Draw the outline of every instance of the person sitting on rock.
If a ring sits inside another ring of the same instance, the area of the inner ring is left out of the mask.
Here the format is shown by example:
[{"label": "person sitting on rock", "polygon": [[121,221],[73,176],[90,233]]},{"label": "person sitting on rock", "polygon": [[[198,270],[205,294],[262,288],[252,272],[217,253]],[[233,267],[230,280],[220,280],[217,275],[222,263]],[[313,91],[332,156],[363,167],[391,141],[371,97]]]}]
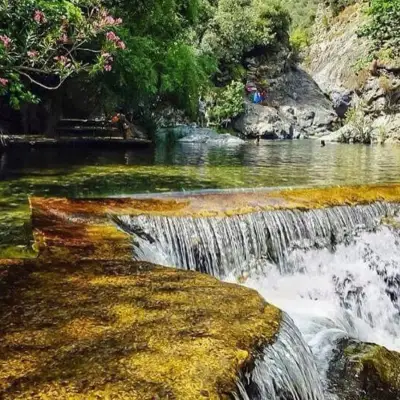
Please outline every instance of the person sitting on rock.
[{"label": "person sitting on rock", "polygon": [[112,122],[116,124],[121,134],[125,140],[132,139],[134,138],[133,132],[130,125],[131,125],[124,114],[122,112],[119,112],[112,118]]}]

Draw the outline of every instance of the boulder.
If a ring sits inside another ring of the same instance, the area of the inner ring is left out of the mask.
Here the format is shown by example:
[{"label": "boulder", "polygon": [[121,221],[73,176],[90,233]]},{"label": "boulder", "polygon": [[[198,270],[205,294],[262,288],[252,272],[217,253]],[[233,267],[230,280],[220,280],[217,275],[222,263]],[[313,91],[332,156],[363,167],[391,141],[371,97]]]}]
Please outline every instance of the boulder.
[{"label": "boulder", "polygon": [[338,344],[331,361],[328,373],[330,390],[337,395],[340,400],[398,400],[400,397],[400,353],[395,352],[374,344],[364,343],[349,339],[342,339]]},{"label": "boulder", "polygon": [[372,123],[372,135],[373,141],[381,143],[400,143],[400,114],[390,114],[388,115],[383,115],[375,119]]},{"label": "boulder", "polygon": [[246,137],[252,137],[261,136],[267,139],[288,139],[313,136],[319,133],[328,133],[333,129],[338,118],[333,109],[330,101],[322,92],[318,86],[306,72],[299,68],[294,68],[280,76],[269,81],[269,88],[267,92],[267,98],[263,105],[246,102],[246,111],[234,124],[234,128]]},{"label": "boulder", "polygon": [[260,136],[266,139],[284,139],[288,138],[291,139],[293,135],[293,128],[289,121],[274,108],[248,102],[246,104],[246,110],[243,116],[240,117],[234,124],[234,128],[240,132],[244,136],[248,138],[252,138]]}]

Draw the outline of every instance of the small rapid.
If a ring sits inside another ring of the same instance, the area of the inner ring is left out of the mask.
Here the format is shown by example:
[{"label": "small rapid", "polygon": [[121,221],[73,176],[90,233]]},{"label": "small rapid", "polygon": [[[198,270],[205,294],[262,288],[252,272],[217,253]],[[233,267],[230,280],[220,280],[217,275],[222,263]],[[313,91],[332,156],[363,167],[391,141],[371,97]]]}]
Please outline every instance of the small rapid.
[{"label": "small rapid", "polygon": [[258,363],[251,376],[243,380],[249,385],[239,385],[240,398],[253,400],[264,399],[324,400],[336,398],[327,389],[327,374],[332,353],[338,340],[347,337],[379,344],[393,350],[400,350],[400,231],[394,226],[381,224],[384,218],[395,218],[399,211],[399,204],[376,203],[369,205],[336,207],[309,211],[269,211],[226,218],[175,218],[144,216],[123,216],[117,221],[121,227],[133,235],[136,259],[205,272],[230,282],[239,282],[256,290],[269,302],[276,305],[286,313],[279,338]]}]

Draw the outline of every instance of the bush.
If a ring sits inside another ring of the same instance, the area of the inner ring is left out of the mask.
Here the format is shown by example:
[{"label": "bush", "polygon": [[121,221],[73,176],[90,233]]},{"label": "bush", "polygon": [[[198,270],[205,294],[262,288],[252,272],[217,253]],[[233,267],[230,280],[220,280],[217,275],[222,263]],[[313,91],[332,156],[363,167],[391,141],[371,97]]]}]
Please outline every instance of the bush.
[{"label": "bush", "polygon": [[362,143],[371,143],[371,132],[372,130],[370,121],[366,118],[364,110],[366,104],[360,100],[356,105],[350,108],[347,112],[345,118],[345,123],[352,127],[354,131],[355,135],[353,139],[355,142]]},{"label": "bush", "polygon": [[229,85],[222,89],[218,89],[212,93],[213,105],[209,111],[211,121],[218,125],[222,125],[225,121],[234,119],[244,112],[244,84],[237,81],[232,81]]},{"label": "bush", "polygon": [[296,28],[292,33],[290,37],[290,43],[294,51],[299,52],[303,51],[305,49],[309,46],[310,42],[310,38],[309,31],[305,29],[301,28]]},{"label": "bush", "polygon": [[125,49],[125,44],[115,33],[117,27],[122,23],[122,19],[115,19],[95,0],[64,0],[60,1],[50,0],[19,0],[15,2],[4,1],[0,2],[0,95],[6,95],[13,108],[19,108],[21,102],[37,102],[38,100],[31,91],[31,86],[49,90],[54,90],[61,86],[68,77],[84,72],[91,74],[110,71],[116,52]]},{"label": "bush", "polygon": [[400,57],[400,0],[372,0],[370,3],[369,14],[371,17],[371,21],[360,32],[361,35],[368,36],[373,40],[374,46],[376,51],[391,50],[394,57]]},{"label": "bush", "polygon": [[213,7],[212,16],[205,24],[204,33],[201,39],[201,50],[208,53],[215,55],[219,61],[225,65],[240,62],[244,54],[252,50],[256,47],[262,47],[279,48],[288,44],[288,33],[291,21],[289,14],[281,5],[279,1],[275,0],[254,0],[250,1],[234,0],[219,0],[217,4]]}]

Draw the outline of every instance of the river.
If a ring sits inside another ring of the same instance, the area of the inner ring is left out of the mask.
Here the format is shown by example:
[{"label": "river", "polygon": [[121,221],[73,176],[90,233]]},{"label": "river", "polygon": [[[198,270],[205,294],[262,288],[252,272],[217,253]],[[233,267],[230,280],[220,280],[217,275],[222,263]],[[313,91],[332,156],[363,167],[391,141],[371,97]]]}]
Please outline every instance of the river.
[{"label": "river", "polygon": [[[399,228],[381,224],[382,217],[397,217],[400,209],[397,204],[377,203],[353,207],[345,206],[305,211],[295,210],[269,211],[223,218],[182,218],[146,216],[120,216],[121,227],[134,235],[137,228],[146,233],[142,238],[135,237],[135,257],[140,260],[201,271],[230,282],[239,282],[257,290],[268,301],[278,306],[285,312],[282,329],[276,343],[266,350],[264,357],[255,367],[255,376],[261,399],[281,400],[281,389],[286,391],[290,399],[307,400],[339,399],[329,388],[327,376],[338,339],[348,338],[381,344],[393,350],[399,350],[400,311],[400,278],[398,272],[400,253]],[[147,150],[113,151],[57,151],[53,150],[3,153],[0,158],[0,257],[33,256],[28,201],[29,196],[61,196],[86,198],[169,192],[223,190],[244,188],[305,187],[399,182],[400,147],[329,144],[324,148],[315,140],[262,142],[258,145],[252,142],[231,146],[218,146],[171,143],[160,144]],[[242,399],[254,399],[242,387]]]},{"label": "river", "polygon": [[31,235],[29,221],[28,196],[104,197],[142,193],[217,189],[305,186],[319,186],[392,182],[400,181],[398,170],[400,163],[400,146],[372,146],[329,144],[322,148],[318,141],[308,140],[293,141],[262,141],[258,147],[254,142],[229,146],[212,146],[203,144],[161,143],[154,148],[127,151],[57,150],[10,151],[0,155],[0,257],[30,256]]}]

